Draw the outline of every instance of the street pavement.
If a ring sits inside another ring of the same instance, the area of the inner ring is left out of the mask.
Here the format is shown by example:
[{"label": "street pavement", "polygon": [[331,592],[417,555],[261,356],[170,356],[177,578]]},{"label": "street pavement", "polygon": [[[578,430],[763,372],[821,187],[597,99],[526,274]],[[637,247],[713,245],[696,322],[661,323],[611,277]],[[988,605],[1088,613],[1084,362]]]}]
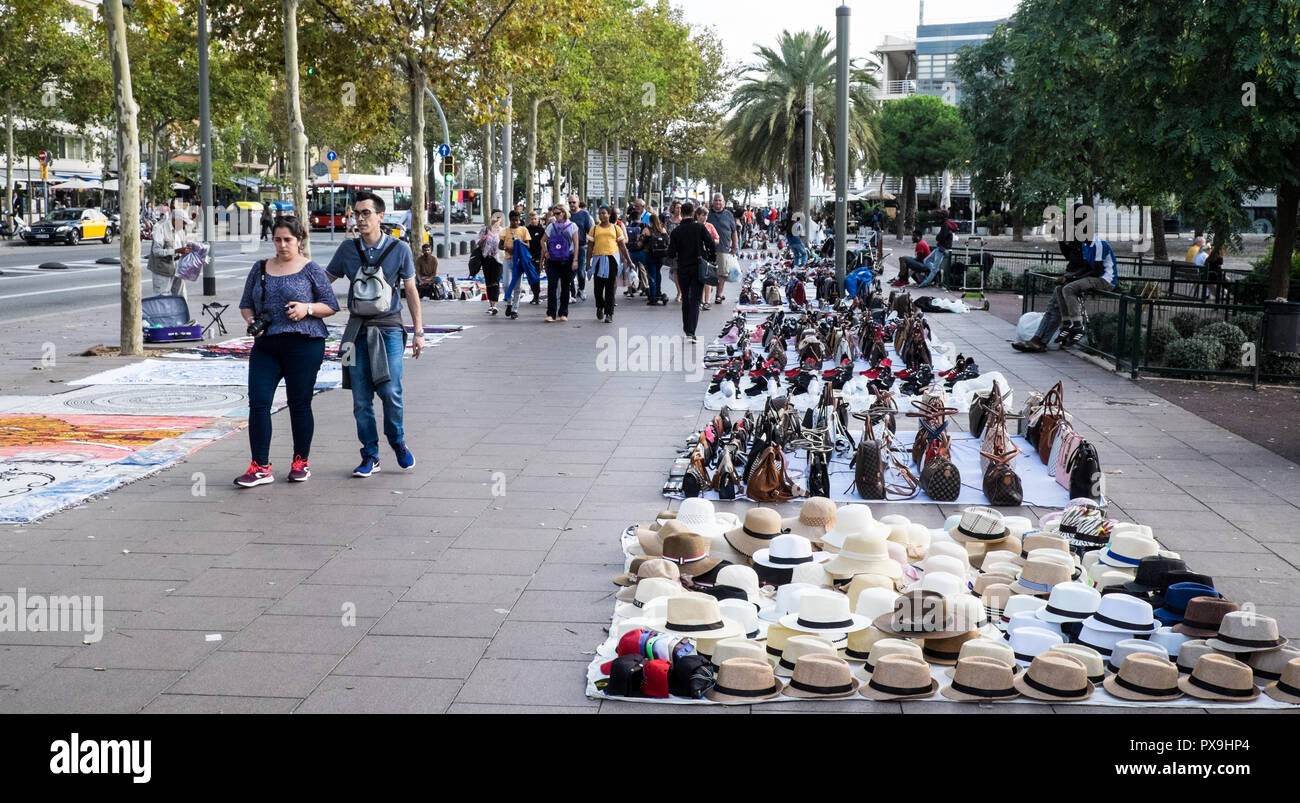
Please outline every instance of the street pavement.
[{"label": "street pavement", "polygon": [[[573,306],[568,324],[544,324],[541,309],[525,306],[518,321],[486,316],[480,303],[425,301],[425,322],[474,325],[405,366],[406,438],[419,463],[403,473],[383,448],[383,472],[365,481],[348,476],[359,457],[348,393],[334,390],[317,395],[311,481],[285,483],[290,448],[287,414],[274,416],[275,484],[241,491],[230,482],[249,462],[244,434],[215,443],[160,474],[33,525],[0,528],[0,591],[103,595],[108,612],[104,639],[85,646],[80,634],[0,633],[0,712],[620,712],[969,711],[959,703],[873,703],[862,699],[747,706],[662,706],[585,698],[585,669],[608,626],[614,604],[611,578],[623,569],[617,535],[630,522],[646,522],[667,505],[659,488],[682,440],[704,420],[703,387],[685,372],[598,371],[596,357],[603,335],[677,335],[680,308],[620,304],[613,325],[595,323],[590,302]],[[930,316],[937,336],[1009,380],[1018,397],[1062,379],[1075,427],[1099,449],[1115,516],[1151,524],[1162,543],[1214,578],[1225,595],[1278,619],[1284,636],[1300,637],[1300,548],[1296,465],[1174,406],[1125,378],[1069,354],[1022,355],[1009,349],[1013,326],[987,313]],[[63,382],[131,360],[64,356],[87,345],[116,342],[116,317],[106,314],[70,324],[58,314],[30,320],[0,347],[2,392],[41,394],[63,390]],[[958,508],[938,503],[888,507],[931,527]],[[1023,705],[979,709],[1022,713],[1136,711],[1143,709]],[[714,334],[729,313],[717,306],[702,315],[701,335]],[[58,343],[57,365],[40,365],[43,342]],[[718,503],[741,516],[750,503]]]}]

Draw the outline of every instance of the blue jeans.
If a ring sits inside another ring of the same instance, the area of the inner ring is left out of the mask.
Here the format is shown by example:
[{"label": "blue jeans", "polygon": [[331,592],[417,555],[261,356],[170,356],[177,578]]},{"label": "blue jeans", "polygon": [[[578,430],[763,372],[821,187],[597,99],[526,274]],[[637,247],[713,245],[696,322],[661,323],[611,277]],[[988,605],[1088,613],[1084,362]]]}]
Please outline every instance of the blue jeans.
[{"label": "blue jeans", "polygon": [[649,285],[649,296],[651,300],[657,299],[661,292],[661,273],[663,258],[654,256],[645,251],[645,262]]},{"label": "blue jeans", "polygon": [[383,328],[378,330],[384,339],[388,356],[390,380],[378,386],[371,383],[366,337],[375,334],[376,329],[366,328],[358,335],[354,349],[355,364],[350,368],[353,399],[353,410],[362,457],[378,458],[378,435],[372,397],[377,394],[382,402],[384,417],[384,431],[391,447],[404,442],[402,390],[401,382],[403,370],[404,332],[401,328]]},{"label": "blue jeans", "polygon": [[801,266],[807,264],[807,251],[802,242],[801,238],[794,236],[790,236],[789,243],[794,253],[793,266]]},{"label": "blue jeans", "polygon": [[324,357],[324,338],[312,338],[304,334],[289,332],[255,338],[249,361],[249,439],[252,460],[262,465],[268,464],[272,429],[271,408],[276,389],[281,379],[285,380],[295,455],[308,459],[314,430],[314,421],[311,406],[316,378]]},{"label": "blue jeans", "polygon": [[929,274],[923,281],[919,283],[918,287],[925,287],[931,285],[938,276],[944,267],[948,256],[948,252],[940,247],[936,246],[930,258],[925,262],[929,270]]}]

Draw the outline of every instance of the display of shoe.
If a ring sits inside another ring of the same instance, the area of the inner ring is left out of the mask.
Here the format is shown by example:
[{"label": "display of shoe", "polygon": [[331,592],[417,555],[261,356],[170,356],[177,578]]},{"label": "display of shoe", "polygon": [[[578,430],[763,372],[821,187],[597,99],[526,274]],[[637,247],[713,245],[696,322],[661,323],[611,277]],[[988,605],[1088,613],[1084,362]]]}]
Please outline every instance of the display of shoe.
[{"label": "display of shoe", "polygon": [[256,461],[252,461],[244,474],[234,480],[234,484],[244,487],[252,487],[273,482],[274,480],[271,470],[271,464],[260,465]]}]

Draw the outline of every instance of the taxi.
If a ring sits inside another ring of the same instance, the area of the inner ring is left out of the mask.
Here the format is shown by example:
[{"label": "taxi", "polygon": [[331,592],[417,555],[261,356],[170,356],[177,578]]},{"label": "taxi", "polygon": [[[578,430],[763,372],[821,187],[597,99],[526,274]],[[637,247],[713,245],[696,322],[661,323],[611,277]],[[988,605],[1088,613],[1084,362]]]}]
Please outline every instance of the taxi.
[{"label": "taxi", "polygon": [[47,217],[33,224],[29,230],[23,232],[21,236],[29,244],[33,245],[50,242],[61,241],[70,245],[75,245],[84,239],[98,239],[107,244],[111,244],[113,235],[107,215],[97,208],[67,208],[52,211]]}]

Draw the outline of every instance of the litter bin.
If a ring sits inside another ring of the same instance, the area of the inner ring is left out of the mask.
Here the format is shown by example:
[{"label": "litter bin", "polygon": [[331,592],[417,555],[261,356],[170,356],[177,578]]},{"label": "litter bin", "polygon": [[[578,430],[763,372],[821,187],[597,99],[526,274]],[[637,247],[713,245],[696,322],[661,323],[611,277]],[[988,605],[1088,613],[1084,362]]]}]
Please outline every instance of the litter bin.
[{"label": "litter bin", "polygon": [[1300,351],[1300,302],[1278,301],[1264,301],[1265,326],[1263,347],[1266,352],[1294,353]]}]

